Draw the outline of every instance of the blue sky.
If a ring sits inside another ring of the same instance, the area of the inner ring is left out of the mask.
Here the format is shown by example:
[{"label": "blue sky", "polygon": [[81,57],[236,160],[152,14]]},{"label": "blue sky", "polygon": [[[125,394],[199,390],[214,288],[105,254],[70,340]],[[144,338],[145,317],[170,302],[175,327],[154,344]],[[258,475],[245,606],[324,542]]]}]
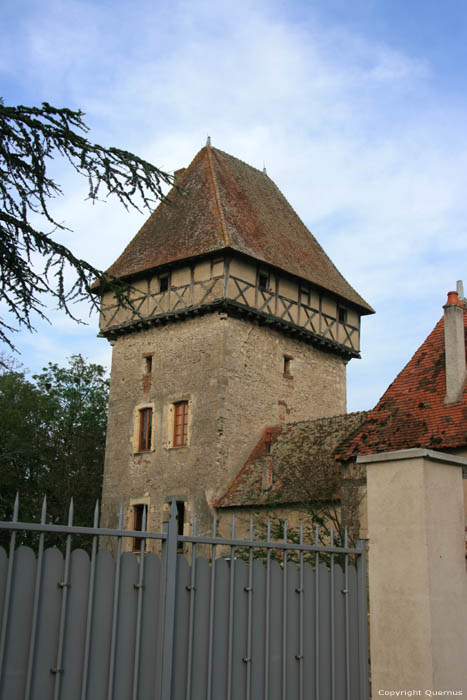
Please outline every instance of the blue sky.
[{"label": "blue sky", "polygon": [[[189,164],[210,133],[214,145],[259,168],[263,165],[346,278],[376,308],[376,315],[363,319],[362,360],[352,360],[348,370],[348,409],[371,408],[441,316],[446,294],[460,278],[467,282],[467,84],[467,7],[464,0],[322,0],[303,2],[271,0],[139,2],[63,0],[3,0],[0,6],[0,69],[2,92],[6,104],[38,104],[43,101],[85,110],[91,140],[128,149],[170,171]],[[122,210],[115,201],[94,205],[84,201],[87,186],[57,159],[52,170],[63,186],[64,196],[53,203],[54,214],[74,230],[62,239],[78,255],[105,269],[113,261],[144,221],[144,216]],[[97,322],[82,303],[77,310],[90,325],[78,325],[50,307],[51,326],[38,321],[36,334],[18,333],[15,338],[25,366],[36,372],[50,360],[62,363],[73,352],[110,366],[110,346],[97,336]]]}]

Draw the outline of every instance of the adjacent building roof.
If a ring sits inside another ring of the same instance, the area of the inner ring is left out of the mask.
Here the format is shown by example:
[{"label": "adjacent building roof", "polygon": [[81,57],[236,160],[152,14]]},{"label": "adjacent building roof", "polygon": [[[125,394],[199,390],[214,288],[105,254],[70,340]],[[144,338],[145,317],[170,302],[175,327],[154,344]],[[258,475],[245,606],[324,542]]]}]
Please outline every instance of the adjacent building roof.
[{"label": "adjacent building roof", "polygon": [[333,498],[338,496],[341,482],[341,468],[334,458],[335,451],[341,442],[355,433],[366,419],[368,412],[358,412],[334,417],[277,425],[266,429],[261,438],[228,490],[216,503],[216,507],[236,507],[302,503],[314,499]]},{"label": "adjacent building roof", "polygon": [[[389,387],[356,435],[344,443],[338,453],[340,459],[347,460],[355,456],[417,447],[448,450],[467,446],[467,384],[461,402],[445,406],[446,384],[444,335],[444,318],[442,318],[405,367]],[[467,336],[467,309],[464,308],[464,328]]]},{"label": "adjacent building roof", "polygon": [[148,270],[184,259],[230,249],[274,266],[323,288],[358,306],[361,313],[372,313],[373,309],[347,282],[303,223],[274,183],[266,174],[217,149],[205,146],[177,180],[178,189],[174,187],[168,196],[168,204],[162,202],[107,272],[119,278],[137,276]]}]

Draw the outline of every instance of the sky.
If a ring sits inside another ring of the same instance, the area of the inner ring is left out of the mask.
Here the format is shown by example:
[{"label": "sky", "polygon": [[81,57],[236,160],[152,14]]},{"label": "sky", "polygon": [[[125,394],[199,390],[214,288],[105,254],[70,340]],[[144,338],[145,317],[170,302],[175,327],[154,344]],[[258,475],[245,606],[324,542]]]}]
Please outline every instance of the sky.
[{"label": "sky", "polygon": [[[371,409],[440,318],[447,294],[462,278],[467,285],[467,7],[465,0],[246,0],[210,2],[206,0],[111,0],[4,0],[0,5],[0,85],[5,104],[39,105],[42,101],[85,111],[91,141],[130,150],[169,172],[188,165],[210,135],[214,146],[267,171],[344,276],[377,312],[362,319],[361,358],[348,364],[348,411]],[[78,255],[104,270],[115,260],[149,215],[127,212],[111,199],[93,205],[86,199],[86,182],[71,172],[66,163],[54,159],[51,170],[64,192],[50,207],[55,217],[73,230],[60,235],[60,240]],[[18,332],[13,338],[24,366],[35,373],[50,361],[64,364],[73,352],[110,367],[111,348],[106,340],[97,338],[97,317],[88,315],[88,305],[82,302],[75,311],[89,325],[78,325],[48,302],[49,325],[35,318],[36,333]]]}]

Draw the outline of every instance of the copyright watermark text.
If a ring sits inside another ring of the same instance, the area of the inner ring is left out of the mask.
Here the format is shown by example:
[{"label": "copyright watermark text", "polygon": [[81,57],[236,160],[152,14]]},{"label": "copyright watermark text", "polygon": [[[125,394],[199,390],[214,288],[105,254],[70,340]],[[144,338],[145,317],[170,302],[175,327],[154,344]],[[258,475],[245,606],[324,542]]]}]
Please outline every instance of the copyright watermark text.
[{"label": "copyright watermark text", "polygon": [[396,698],[411,697],[437,697],[441,696],[448,697],[458,697],[463,696],[463,690],[436,690],[428,689],[420,690],[422,689],[402,690],[391,690],[381,689],[377,691],[379,696]]}]

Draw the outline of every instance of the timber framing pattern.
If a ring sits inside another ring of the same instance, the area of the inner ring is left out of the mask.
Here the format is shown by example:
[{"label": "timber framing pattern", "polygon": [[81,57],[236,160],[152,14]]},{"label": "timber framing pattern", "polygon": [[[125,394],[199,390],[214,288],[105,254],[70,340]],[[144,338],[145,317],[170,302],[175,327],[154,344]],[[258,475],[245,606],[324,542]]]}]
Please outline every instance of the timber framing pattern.
[{"label": "timber framing pattern", "polygon": [[340,354],[348,358],[360,357],[359,339],[360,335],[360,321],[358,315],[358,324],[339,320],[339,306],[337,302],[335,316],[323,308],[323,299],[328,294],[322,294],[316,289],[317,303],[303,301],[299,292],[296,300],[280,293],[280,274],[270,269],[271,288],[266,288],[261,283],[261,275],[258,270],[255,283],[231,272],[229,261],[226,257],[222,273],[203,280],[195,280],[192,266],[189,282],[176,286],[170,283],[166,291],[137,292],[132,297],[132,307],[123,307],[115,303],[103,304],[101,314],[100,335],[112,339],[116,336],[182,319],[190,316],[222,310],[236,316],[244,316],[314,344],[323,349]]}]

